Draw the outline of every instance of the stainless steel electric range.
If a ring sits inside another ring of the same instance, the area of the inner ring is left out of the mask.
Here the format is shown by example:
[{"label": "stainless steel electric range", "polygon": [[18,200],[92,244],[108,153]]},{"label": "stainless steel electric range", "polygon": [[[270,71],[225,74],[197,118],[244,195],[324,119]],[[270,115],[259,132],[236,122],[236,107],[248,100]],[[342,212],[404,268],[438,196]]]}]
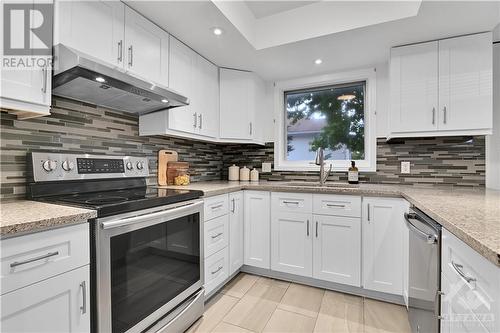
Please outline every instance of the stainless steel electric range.
[{"label": "stainless steel electric range", "polygon": [[181,332],[203,314],[203,247],[202,240],[203,202],[199,198],[203,192],[197,191],[150,188],[146,186],[146,179],[149,175],[147,159],[142,157],[52,153],[35,152],[28,157],[31,173],[27,191],[30,199],[96,209],[98,217],[90,222],[92,272],[91,285],[93,305],[93,330],[98,333],[171,332]]}]

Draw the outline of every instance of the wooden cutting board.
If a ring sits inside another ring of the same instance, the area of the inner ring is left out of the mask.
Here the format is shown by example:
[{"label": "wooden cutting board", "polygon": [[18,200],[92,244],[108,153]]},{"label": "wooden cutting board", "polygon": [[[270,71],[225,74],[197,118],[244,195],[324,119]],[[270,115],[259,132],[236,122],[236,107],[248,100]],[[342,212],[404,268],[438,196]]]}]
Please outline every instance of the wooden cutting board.
[{"label": "wooden cutting board", "polygon": [[171,162],[177,162],[178,160],[178,155],[176,151],[170,150],[159,150],[158,155],[158,169],[157,174],[158,184],[161,185],[167,185],[167,173],[168,163]]}]

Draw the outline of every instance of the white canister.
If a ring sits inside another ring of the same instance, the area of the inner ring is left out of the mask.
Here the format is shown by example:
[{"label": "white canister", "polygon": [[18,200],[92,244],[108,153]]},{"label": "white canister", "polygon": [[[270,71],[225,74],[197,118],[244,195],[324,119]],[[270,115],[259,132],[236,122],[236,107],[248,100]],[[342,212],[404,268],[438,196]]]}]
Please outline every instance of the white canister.
[{"label": "white canister", "polygon": [[249,181],[250,175],[250,170],[245,166],[239,170],[239,177],[240,181]]},{"label": "white canister", "polygon": [[240,168],[234,164],[227,169],[229,169],[228,174],[228,180],[231,181],[238,181],[239,179],[239,170]]},{"label": "white canister", "polygon": [[255,168],[253,168],[250,173],[250,179],[251,181],[255,181],[255,182],[259,181],[259,173],[257,169]]}]

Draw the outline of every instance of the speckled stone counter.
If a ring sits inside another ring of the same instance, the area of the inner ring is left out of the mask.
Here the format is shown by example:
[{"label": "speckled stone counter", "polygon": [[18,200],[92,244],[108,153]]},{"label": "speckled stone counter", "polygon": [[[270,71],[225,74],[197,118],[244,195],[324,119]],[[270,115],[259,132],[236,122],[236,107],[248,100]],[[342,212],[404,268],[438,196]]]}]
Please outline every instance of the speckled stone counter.
[{"label": "speckled stone counter", "polygon": [[18,201],[4,202],[0,203],[0,237],[3,238],[16,236],[33,232],[41,231],[66,225],[84,222],[97,216],[97,211],[72,207],[25,200],[16,200]]},{"label": "speckled stone counter", "polygon": [[333,187],[319,187],[313,184],[309,185],[297,185],[298,182],[269,182],[263,181],[254,183],[247,182],[210,181],[194,183],[188,186],[168,186],[168,188],[183,188],[203,191],[206,197],[237,191],[244,189],[251,190],[295,192],[316,193],[347,194],[353,195],[402,197],[431,217],[494,264],[500,267],[500,192],[482,189],[472,190],[468,189],[429,187],[424,188],[408,186],[369,184],[362,184],[355,186],[339,184]]}]

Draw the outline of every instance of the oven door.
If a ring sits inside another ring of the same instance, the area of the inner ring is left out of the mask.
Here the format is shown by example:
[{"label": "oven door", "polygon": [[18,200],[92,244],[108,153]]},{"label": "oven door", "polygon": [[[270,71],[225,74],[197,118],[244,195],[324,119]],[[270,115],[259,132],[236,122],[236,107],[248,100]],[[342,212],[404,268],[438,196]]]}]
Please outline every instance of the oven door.
[{"label": "oven door", "polygon": [[203,203],[200,199],[192,201],[109,217],[97,220],[96,233],[96,264],[97,328],[99,333],[141,332],[148,328],[200,289],[203,283],[203,246],[202,237]]}]

